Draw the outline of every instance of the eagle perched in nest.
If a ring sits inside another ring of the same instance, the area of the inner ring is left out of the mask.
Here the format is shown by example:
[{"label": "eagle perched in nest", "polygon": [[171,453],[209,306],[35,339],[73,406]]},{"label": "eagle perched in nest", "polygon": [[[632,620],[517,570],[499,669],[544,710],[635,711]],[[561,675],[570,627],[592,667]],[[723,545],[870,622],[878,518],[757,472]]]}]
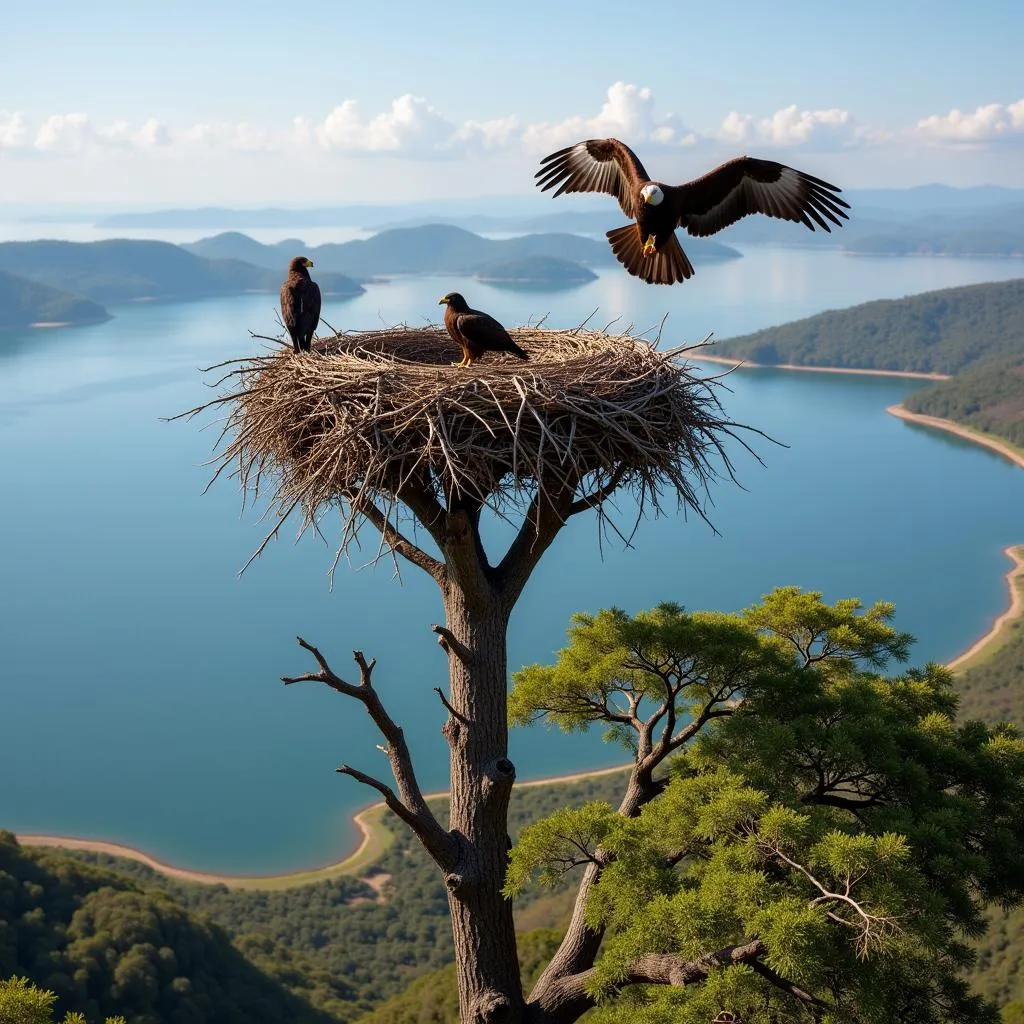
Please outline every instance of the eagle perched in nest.
[{"label": "eagle perched in nest", "polygon": [[457,366],[468,367],[486,351],[507,352],[523,360],[529,359],[527,352],[517,345],[502,325],[489,314],[470,308],[461,293],[451,292],[439,299],[439,304],[445,305],[444,322],[450,335],[463,351],[463,360]]},{"label": "eagle perched in nest", "polygon": [[850,206],[837,195],[839,187],[774,161],[743,157],[728,161],[702,177],[677,187],[653,181],[633,151],[616,138],[587,140],[544,157],[536,177],[543,192],[557,186],[554,197],[567,192],[599,192],[616,197],[623,212],[636,222],[607,232],[614,254],[630,274],[654,284],[672,284],[689,278],[695,273],[674,232],[678,226],[697,237],[713,235],[747,215],[758,213],[803,224],[813,232],[815,225],[830,233],[829,222],[840,227]]},{"label": "eagle perched in nest", "polygon": [[310,278],[309,269],[314,263],[305,256],[296,256],[289,264],[288,275],[281,288],[280,295],[282,320],[292,340],[293,349],[296,353],[310,351],[313,336],[319,323],[322,303],[320,287]]}]

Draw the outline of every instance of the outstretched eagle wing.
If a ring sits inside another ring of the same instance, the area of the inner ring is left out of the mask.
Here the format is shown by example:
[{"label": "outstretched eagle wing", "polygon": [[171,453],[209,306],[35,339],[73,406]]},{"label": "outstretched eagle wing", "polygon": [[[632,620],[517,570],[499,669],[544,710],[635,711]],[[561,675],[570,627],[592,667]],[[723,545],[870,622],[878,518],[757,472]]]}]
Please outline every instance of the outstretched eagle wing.
[{"label": "outstretched eagle wing", "polygon": [[617,139],[610,138],[585,141],[550,154],[541,161],[541,169],[535,176],[542,191],[558,186],[553,196],[568,192],[600,192],[616,197],[623,212],[630,217],[636,217],[633,198],[639,185],[650,180],[646,170],[631,149]]},{"label": "outstretched eagle wing", "polygon": [[712,235],[748,215],[758,213],[803,224],[811,230],[817,225],[827,232],[831,231],[827,221],[839,226],[848,217],[844,210],[850,206],[836,194],[841,190],[832,184],[776,162],[747,157],[741,157],[728,161],[702,177],[671,190],[671,199],[680,211],[679,224],[695,237]]}]

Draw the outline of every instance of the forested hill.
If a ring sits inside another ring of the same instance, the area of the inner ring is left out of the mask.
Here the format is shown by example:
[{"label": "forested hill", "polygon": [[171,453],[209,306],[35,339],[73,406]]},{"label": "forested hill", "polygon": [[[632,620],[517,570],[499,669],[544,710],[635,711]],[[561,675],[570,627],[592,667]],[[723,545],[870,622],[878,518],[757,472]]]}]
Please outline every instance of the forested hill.
[{"label": "forested hill", "polygon": [[0,271],[0,329],[19,328],[41,323],[80,324],[100,322],[109,318],[107,311],[100,305],[83,297],[11,274]]},{"label": "forested hill", "polygon": [[1009,281],[946,289],[895,300],[881,300],[822,314],[718,343],[713,350],[714,355],[741,358],[764,365],[784,364],[954,374],[988,357],[1024,357],[1024,278]]},{"label": "forested hill", "polygon": [[128,877],[53,853],[20,849],[11,833],[0,831],[0,980],[21,975],[57,995],[60,1017],[68,1010],[83,1012],[91,1021],[122,1014],[130,1024],[160,1024],[165,1021],[216,1021],[220,1024],[332,1024],[332,1018],[263,973],[240,953],[220,928],[195,917],[163,893],[143,890]]},{"label": "forested hill", "polygon": [[904,400],[904,407],[913,412],[952,420],[981,431],[1001,436],[1017,447],[1024,450],[1024,336],[1022,336],[1019,355],[985,359],[948,380],[924,387]]}]

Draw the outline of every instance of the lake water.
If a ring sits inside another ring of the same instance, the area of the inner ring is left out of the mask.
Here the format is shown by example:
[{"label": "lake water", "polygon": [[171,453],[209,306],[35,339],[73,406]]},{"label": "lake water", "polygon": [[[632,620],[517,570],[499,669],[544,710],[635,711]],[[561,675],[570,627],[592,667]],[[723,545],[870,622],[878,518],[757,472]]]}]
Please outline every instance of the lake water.
[{"label": "lake water", "polygon": [[[115,308],[115,320],[87,328],[0,335],[0,479],[4,480],[0,560],[0,826],[22,831],[72,834],[124,842],[188,867],[238,872],[270,872],[321,864],[342,855],[356,839],[349,815],[374,795],[332,771],[342,761],[385,776],[388,767],[362,709],[315,684],[284,689],[277,678],[310,667],[294,635],[318,644],[344,672],[353,647],[379,659],[376,682],[406,731],[427,789],[446,785],[447,749],[439,730],[445,716],[431,688],[445,681],[446,663],[428,628],[442,613],[431,582],[406,566],[398,583],[389,563],[356,574],[342,567],[330,592],[327,575],[334,549],[287,531],[240,579],[236,574],[265,531],[228,481],[202,496],[215,429],[160,420],[210,397],[199,367],[255,350],[247,331],[273,332],[275,296],[252,295],[184,304],[142,304]],[[572,612],[616,604],[633,611],[670,599],[694,608],[739,609],[783,583],[898,604],[898,625],[919,637],[914,660],[947,660],[982,634],[1006,603],[1004,546],[1024,540],[1024,473],[994,454],[944,434],[907,425],[883,411],[915,387],[913,381],[759,371],[731,375],[727,411],[791,446],[757,445],[766,467],[741,453],[736,460],[743,489],[723,482],[713,490],[718,537],[700,520],[675,516],[643,523],[630,552],[608,543],[600,561],[594,519],[576,519],[550,550],[514,614],[509,641],[512,668],[553,656]],[[437,296],[455,288],[511,325],[550,312],[549,326],[573,326],[598,307],[597,324],[615,317],[647,328],[669,311],[665,343],[729,335],[860,301],[1020,274],[1014,261],[854,259],[835,253],[759,249],[734,262],[698,266],[696,279],[673,289],[649,288],[616,271],[572,292],[504,292],[466,279],[405,279],[373,287],[353,301],[326,303],[325,317],[339,328],[438,318]],[[591,736],[573,738],[535,728],[513,734],[512,753],[522,779],[618,762],[622,755]]]}]

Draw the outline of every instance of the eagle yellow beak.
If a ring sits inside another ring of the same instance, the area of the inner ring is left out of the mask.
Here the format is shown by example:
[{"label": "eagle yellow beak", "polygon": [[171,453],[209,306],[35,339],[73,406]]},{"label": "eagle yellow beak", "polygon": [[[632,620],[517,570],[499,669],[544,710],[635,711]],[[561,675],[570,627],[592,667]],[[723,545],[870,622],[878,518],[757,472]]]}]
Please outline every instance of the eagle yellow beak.
[{"label": "eagle yellow beak", "polygon": [[652,235],[647,238],[643,246],[642,255],[645,257],[649,257],[655,253],[655,237]]},{"label": "eagle yellow beak", "polygon": [[447,297],[442,297],[437,303],[442,305],[447,304]]},{"label": "eagle yellow beak", "polygon": [[307,268],[311,267],[315,266],[314,265],[313,261],[312,261],[307,258],[304,262],[304,264]]}]

